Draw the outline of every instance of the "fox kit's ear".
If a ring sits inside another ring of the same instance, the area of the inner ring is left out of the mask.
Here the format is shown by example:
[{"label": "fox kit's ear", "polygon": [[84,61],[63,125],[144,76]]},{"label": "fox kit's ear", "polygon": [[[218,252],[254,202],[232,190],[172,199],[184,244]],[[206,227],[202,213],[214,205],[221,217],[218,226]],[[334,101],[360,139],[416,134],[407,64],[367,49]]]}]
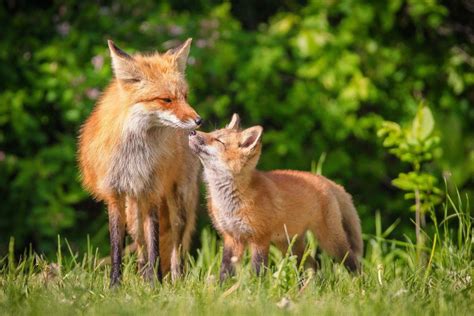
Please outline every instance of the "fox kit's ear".
[{"label": "fox kit's ear", "polygon": [[233,129],[238,130],[240,127],[240,118],[238,114],[236,113],[234,113],[229,124],[225,127],[228,129]]},{"label": "fox kit's ear", "polygon": [[174,60],[176,63],[178,70],[182,73],[184,73],[186,68],[187,61],[189,53],[192,40],[192,38],[188,38],[186,41],[179,46],[171,49],[166,52],[167,55],[172,55]]},{"label": "fox kit's ear", "polygon": [[134,58],[125,52],[115,45],[113,41],[108,40],[108,44],[112,60],[112,67],[116,78],[125,81],[135,82],[141,79],[140,73],[137,67],[136,67]]},{"label": "fox kit's ear", "polygon": [[254,149],[260,142],[262,137],[263,129],[261,126],[254,126],[242,131],[241,136],[241,140],[240,147],[243,148],[250,150]]}]

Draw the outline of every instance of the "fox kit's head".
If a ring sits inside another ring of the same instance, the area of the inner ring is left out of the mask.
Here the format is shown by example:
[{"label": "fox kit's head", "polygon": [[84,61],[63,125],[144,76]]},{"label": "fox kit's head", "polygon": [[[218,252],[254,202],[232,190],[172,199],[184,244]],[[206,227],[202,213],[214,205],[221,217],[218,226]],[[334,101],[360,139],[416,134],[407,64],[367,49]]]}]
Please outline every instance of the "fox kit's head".
[{"label": "fox kit's head", "polygon": [[237,114],[234,114],[230,123],[225,128],[209,133],[199,132],[191,132],[189,136],[189,145],[193,152],[197,154],[204,166],[206,172],[211,172],[217,175],[227,174],[231,174],[235,176],[252,170],[256,167],[261,151],[261,140],[263,129],[260,125],[241,130],[239,126],[239,118]]},{"label": "fox kit's head", "polygon": [[109,39],[108,43],[112,59],[112,67],[121,92],[121,96],[129,106],[131,112],[141,121],[136,124],[159,126],[166,126],[187,129],[195,129],[203,122],[199,116],[187,102],[188,87],[185,78],[185,70],[191,42],[191,38],[181,45],[162,54],[157,53],[146,55],[138,54],[130,55],[119,48]]}]

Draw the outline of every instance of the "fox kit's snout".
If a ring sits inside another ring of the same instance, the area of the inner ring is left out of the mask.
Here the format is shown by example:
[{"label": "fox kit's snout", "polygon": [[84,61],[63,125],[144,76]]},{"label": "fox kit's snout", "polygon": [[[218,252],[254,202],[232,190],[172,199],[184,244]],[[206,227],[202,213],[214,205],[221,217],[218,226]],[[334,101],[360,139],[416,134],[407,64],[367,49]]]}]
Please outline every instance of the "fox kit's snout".
[{"label": "fox kit's snout", "polygon": [[233,257],[240,259],[247,243],[252,251],[252,264],[257,273],[267,263],[268,251],[271,242],[283,251],[288,249],[288,235],[292,239],[296,237],[292,251],[301,260],[305,250],[304,232],[311,230],[315,235],[321,248],[345,264],[349,270],[359,270],[363,246],[359,219],[350,195],[340,186],[324,177],[301,171],[281,170],[262,172],[256,169],[261,150],[262,127],[256,126],[241,130],[238,117],[235,113],[231,122],[226,128],[209,133],[195,132],[189,135],[189,146],[200,159],[204,167],[204,176],[208,189],[208,203],[210,215],[215,226],[224,238],[224,249],[221,270],[221,280],[233,272]]},{"label": "fox kit's snout", "polygon": [[202,149],[205,144],[205,139],[203,133],[194,130],[189,133],[189,144],[191,149],[196,153],[197,153]]},{"label": "fox kit's snout", "polygon": [[189,135],[189,144],[191,149],[200,159],[204,166],[211,170],[218,172],[228,171],[234,174],[240,173],[244,169],[254,168],[260,153],[260,140],[263,130],[262,126],[255,126],[244,130],[240,130],[239,121],[238,117],[235,113],[232,120],[224,130],[218,130],[211,133],[206,133],[198,131]]}]

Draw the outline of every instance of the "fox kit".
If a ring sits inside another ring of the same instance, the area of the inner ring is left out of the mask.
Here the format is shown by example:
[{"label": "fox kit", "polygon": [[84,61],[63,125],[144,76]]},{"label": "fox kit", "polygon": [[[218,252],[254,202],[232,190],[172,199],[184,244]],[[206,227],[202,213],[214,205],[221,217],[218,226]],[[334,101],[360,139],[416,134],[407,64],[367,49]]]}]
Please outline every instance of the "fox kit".
[{"label": "fox kit", "polygon": [[293,249],[294,253],[301,259],[305,248],[304,241],[305,232],[309,230],[314,233],[322,249],[344,263],[349,270],[358,270],[360,266],[359,259],[362,255],[363,245],[359,218],[350,196],[342,187],[324,177],[305,172],[288,170],[279,170],[268,172],[262,172],[255,169],[261,152],[262,127],[256,126],[240,131],[238,117],[235,113],[230,123],[226,128],[209,133],[197,132],[190,133],[189,140],[190,147],[198,156],[204,167],[204,176],[208,189],[208,206],[214,225],[223,237],[224,249],[220,275],[222,281],[229,274],[233,273],[232,257],[241,258],[246,244],[250,246],[252,253],[252,265],[258,274],[262,265],[266,265],[270,243],[274,244],[284,252],[288,246],[287,237],[292,238],[297,234],[297,239]]},{"label": "fox kit", "polygon": [[[118,48],[112,41],[108,42],[115,79],[111,82],[80,131],[78,157],[84,187],[97,199],[106,203],[108,210],[112,268],[111,273],[111,286],[117,285],[121,278],[121,259],[126,228],[137,245],[139,267],[144,276],[151,281],[170,270],[174,280],[180,273],[180,254],[188,248],[195,221],[195,214],[198,198],[198,186],[199,162],[190,151],[187,142],[187,133],[201,124],[201,119],[187,101],[188,89],[184,75],[191,39],[188,39],[184,44],[163,54],[156,53],[144,55],[140,54],[130,55]],[[156,270],[159,254],[161,270]]]}]

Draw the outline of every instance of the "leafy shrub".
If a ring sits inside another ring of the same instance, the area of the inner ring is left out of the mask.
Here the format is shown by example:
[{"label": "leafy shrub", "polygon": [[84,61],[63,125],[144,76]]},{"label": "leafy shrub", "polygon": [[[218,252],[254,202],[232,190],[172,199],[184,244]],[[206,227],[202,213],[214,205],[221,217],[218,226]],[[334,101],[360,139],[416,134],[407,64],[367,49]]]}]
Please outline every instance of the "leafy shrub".
[{"label": "leafy shrub", "polygon": [[425,214],[429,212],[435,219],[434,207],[441,202],[441,191],[436,185],[438,179],[434,176],[422,168],[425,163],[430,161],[434,158],[434,154],[439,143],[439,137],[432,135],[433,130],[435,125],[431,111],[427,106],[420,106],[412,123],[408,128],[402,129],[398,123],[386,121],[382,122],[382,126],[378,131],[378,137],[384,137],[383,145],[389,148],[389,151],[395,155],[401,160],[412,164],[412,170],[407,173],[401,173],[392,181],[393,185],[400,189],[409,192],[405,194],[405,199],[414,200],[414,204],[410,208],[415,214],[415,221],[416,241],[419,251],[424,244],[424,239],[421,234],[421,230],[425,225]]}]

